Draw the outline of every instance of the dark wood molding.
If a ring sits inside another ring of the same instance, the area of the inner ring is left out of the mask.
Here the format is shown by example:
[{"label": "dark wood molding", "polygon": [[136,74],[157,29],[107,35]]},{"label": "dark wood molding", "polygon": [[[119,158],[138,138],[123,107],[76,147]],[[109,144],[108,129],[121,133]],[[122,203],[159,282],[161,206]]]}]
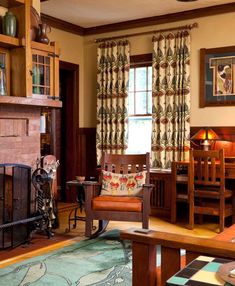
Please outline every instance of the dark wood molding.
[{"label": "dark wood molding", "polygon": [[62,20],[57,18],[55,18],[51,16],[41,13],[41,17],[42,21],[46,23],[52,27],[68,32],[79,35],[83,36],[85,34],[85,30],[84,28],[79,26]]},{"label": "dark wood molding", "polygon": [[59,65],[61,69],[65,69],[67,70],[74,71],[78,72],[79,70],[79,66],[76,64],[68,62],[62,61],[60,61]]},{"label": "dark wood molding", "polygon": [[1,96],[0,99],[0,104],[3,105],[20,105],[27,106],[44,107],[61,108],[62,106],[62,102],[58,100],[50,99],[42,99],[30,97],[25,97],[7,96]]},{"label": "dark wood molding", "polygon": [[52,135],[51,145],[53,146],[53,153],[60,162],[60,166],[57,171],[57,182],[61,189],[60,198],[64,201],[66,197],[66,181],[69,181],[75,178],[78,173],[79,160],[78,159],[78,146],[76,129],[79,123],[79,65],[63,61],[59,61],[60,79],[60,98],[63,103],[62,109],[54,111],[53,110],[51,123],[52,127],[51,129]]},{"label": "dark wood molding", "polygon": [[62,128],[64,127],[65,129],[62,134],[66,135],[65,146],[61,147],[66,149],[66,160],[67,176],[66,180],[69,180],[75,178],[80,163],[78,159],[78,149],[77,128],[79,125],[79,65],[64,61],[60,61],[60,73],[65,76],[60,80],[65,80],[64,86],[67,88],[64,91],[66,95],[63,100],[65,106],[64,115],[66,117],[65,124]]},{"label": "dark wood molding", "polygon": [[235,2],[232,3],[219,5],[203,8],[186,11],[164,15],[145,18],[128,21],[94,27],[89,28],[85,28],[85,32],[84,35],[89,35],[109,32],[121,30],[141,27],[146,26],[156,25],[168,23],[185,20],[198,18],[203,17],[216,15],[226,13],[235,12]]},{"label": "dark wood molding", "polygon": [[83,36],[103,33],[116,31],[135,28],[154,25],[158,25],[168,23],[185,20],[198,18],[203,17],[216,15],[226,13],[235,12],[235,2],[226,4],[218,5],[197,9],[175,13],[158,16],[144,18],[133,20],[121,22],[113,24],[103,25],[94,27],[86,28],[58,19],[45,14],[41,13],[41,17],[42,21],[46,23],[55,28],[79,35]]},{"label": "dark wood molding", "polygon": [[89,136],[90,135],[95,133],[96,132],[96,128],[94,127],[82,127],[84,128],[79,128],[78,130],[78,134],[84,134]]},{"label": "dark wood molding", "polygon": [[152,53],[147,53],[149,54],[145,54],[130,56],[130,61],[131,67],[140,67],[148,65],[152,65]]}]

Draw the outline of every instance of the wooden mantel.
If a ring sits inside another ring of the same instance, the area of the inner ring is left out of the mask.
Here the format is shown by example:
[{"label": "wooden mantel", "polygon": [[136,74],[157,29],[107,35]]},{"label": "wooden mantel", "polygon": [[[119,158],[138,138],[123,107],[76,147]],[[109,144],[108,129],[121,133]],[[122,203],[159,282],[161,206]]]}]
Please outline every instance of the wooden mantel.
[{"label": "wooden mantel", "polygon": [[62,106],[62,102],[58,100],[48,99],[39,99],[23,97],[5,96],[0,96],[0,105],[4,104],[11,105],[22,105],[27,106],[44,107],[61,108]]}]

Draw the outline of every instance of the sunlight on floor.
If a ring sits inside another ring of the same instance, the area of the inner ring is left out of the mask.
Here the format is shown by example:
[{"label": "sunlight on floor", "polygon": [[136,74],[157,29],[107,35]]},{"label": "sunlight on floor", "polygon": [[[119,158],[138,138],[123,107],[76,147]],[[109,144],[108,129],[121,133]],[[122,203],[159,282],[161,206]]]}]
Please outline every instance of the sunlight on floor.
[{"label": "sunlight on floor", "polygon": [[[206,237],[210,238],[216,235],[218,231],[218,224],[214,223],[195,224],[195,228],[192,230],[187,229],[187,223],[181,219],[178,224],[172,224],[165,219],[154,217],[150,217],[150,229],[157,230],[165,232],[178,233],[193,236],[202,237]],[[56,233],[64,233],[67,228],[68,230],[68,216],[71,209],[66,211],[66,204],[60,204],[59,211],[60,228],[56,230]],[[117,222],[111,221],[108,226],[107,231],[115,228],[118,229],[123,230],[134,227],[139,228],[141,227],[141,223],[131,222]],[[73,222],[71,222],[71,230],[69,234],[72,236],[79,236],[84,237],[85,222],[81,221],[77,221],[77,225],[75,229],[73,229]],[[78,215],[84,216],[86,214],[78,212]],[[63,209],[63,212],[60,210]]]}]

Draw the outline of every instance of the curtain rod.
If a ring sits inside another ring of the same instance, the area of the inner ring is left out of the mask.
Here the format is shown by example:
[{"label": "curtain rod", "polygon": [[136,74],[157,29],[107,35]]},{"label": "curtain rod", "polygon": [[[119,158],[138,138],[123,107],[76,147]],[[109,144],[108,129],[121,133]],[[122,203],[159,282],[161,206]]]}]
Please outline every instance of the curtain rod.
[{"label": "curtain rod", "polygon": [[179,30],[184,30],[182,29],[188,30],[192,30],[190,29],[196,28],[198,27],[198,23],[195,22],[195,23],[187,25],[181,26],[165,29],[155,30],[143,32],[136,33],[123,35],[111,37],[103,38],[99,38],[95,39],[95,43],[97,43],[104,42],[104,41],[117,39],[130,37],[137,36],[141,35],[148,34],[170,31]]}]

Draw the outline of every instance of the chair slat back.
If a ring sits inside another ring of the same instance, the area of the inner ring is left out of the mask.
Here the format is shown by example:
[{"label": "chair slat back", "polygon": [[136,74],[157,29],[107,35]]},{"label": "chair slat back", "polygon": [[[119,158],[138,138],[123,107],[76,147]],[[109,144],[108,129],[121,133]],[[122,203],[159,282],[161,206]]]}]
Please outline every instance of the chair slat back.
[{"label": "chair slat back", "polygon": [[103,153],[102,159],[101,162],[101,169],[104,170],[116,173],[124,173],[122,174],[135,173],[140,172],[146,170],[147,172],[146,179],[146,183],[149,183],[150,163],[150,155],[149,153],[143,154],[129,154],[125,155],[115,154],[109,154]]},{"label": "chair slat back", "polygon": [[225,173],[224,152],[223,148],[220,150],[212,150],[208,151],[200,150],[190,150],[190,169],[191,175],[194,179],[194,184],[199,185],[214,187],[219,187],[224,190]]}]

